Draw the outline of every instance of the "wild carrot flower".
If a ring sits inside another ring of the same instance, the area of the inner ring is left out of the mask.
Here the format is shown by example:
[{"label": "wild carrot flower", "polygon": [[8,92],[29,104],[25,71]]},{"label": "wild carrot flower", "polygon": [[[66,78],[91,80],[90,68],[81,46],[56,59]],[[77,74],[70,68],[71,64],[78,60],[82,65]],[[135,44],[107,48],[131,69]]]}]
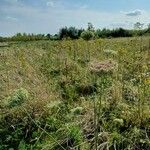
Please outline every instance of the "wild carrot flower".
[{"label": "wild carrot flower", "polygon": [[103,60],[105,61],[97,62],[91,62],[89,66],[91,72],[94,73],[98,74],[105,73],[112,73],[116,68],[117,70],[117,63],[115,61],[111,60]]}]

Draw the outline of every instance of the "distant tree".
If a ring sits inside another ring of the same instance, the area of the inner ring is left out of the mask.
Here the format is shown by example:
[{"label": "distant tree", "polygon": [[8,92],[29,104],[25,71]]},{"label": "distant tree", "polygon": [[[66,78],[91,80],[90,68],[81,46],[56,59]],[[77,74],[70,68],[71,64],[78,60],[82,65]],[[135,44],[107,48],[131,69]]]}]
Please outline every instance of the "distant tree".
[{"label": "distant tree", "polygon": [[103,28],[100,34],[99,32],[100,37],[104,37],[103,38],[107,37],[111,37],[111,30],[109,29],[104,28],[104,30]]},{"label": "distant tree", "polygon": [[54,37],[53,35],[51,39],[54,40],[59,40],[59,35],[58,34],[54,34]]},{"label": "distant tree", "polygon": [[150,34],[150,24],[148,24],[147,29],[146,28],[145,34]]},{"label": "distant tree", "polygon": [[92,23],[91,24],[89,21],[87,30],[92,31],[94,31],[94,27]]},{"label": "distant tree", "polygon": [[6,39],[6,38],[0,36],[0,42],[4,42]]},{"label": "distant tree", "polygon": [[133,36],[132,32],[129,30],[128,30],[121,28],[111,30],[109,29],[103,28],[105,29],[99,30],[101,29],[96,30],[96,36],[99,37],[103,38],[110,37],[129,37]]},{"label": "distant tree", "polygon": [[68,36],[72,39],[78,39],[79,38],[78,35],[78,29],[77,29],[74,27],[69,27],[68,30]]},{"label": "distant tree", "polygon": [[85,40],[90,40],[94,38],[94,33],[91,31],[88,30],[81,33],[81,38],[83,38]]},{"label": "distant tree", "polygon": [[86,31],[83,29],[78,29],[78,37],[81,37],[82,32]]},{"label": "distant tree", "polygon": [[59,38],[62,39],[68,37],[68,28],[66,27],[64,27],[60,29],[59,32]]},{"label": "distant tree", "polygon": [[141,30],[143,27],[145,25],[139,22],[136,22],[134,25],[134,29],[139,30]]},{"label": "distant tree", "polygon": [[111,36],[114,37],[131,37],[132,35],[129,31],[122,28],[119,28],[111,31]]},{"label": "distant tree", "polygon": [[17,37],[21,37],[23,35],[21,33],[17,33],[16,36]]},{"label": "distant tree", "polygon": [[49,34],[46,35],[47,39],[51,39],[51,35]]},{"label": "distant tree", "polygon": [[150,24],[149,22],[147,31],[150,33]]},{"label": "distant tree", "polygon": [[97,38],[102,37],[102,36],[101,32],[102,34],[101,29],[98,29],[94,32],[96,32],[96,36]]},{"label": "distant tree", "polygon": [[78,29],[74,27],[68,27],[70,28],[64,27],[60,29],[59,32],[59,38],[61,39],[65,38],[78,39],[83,31],[83,29]]}]

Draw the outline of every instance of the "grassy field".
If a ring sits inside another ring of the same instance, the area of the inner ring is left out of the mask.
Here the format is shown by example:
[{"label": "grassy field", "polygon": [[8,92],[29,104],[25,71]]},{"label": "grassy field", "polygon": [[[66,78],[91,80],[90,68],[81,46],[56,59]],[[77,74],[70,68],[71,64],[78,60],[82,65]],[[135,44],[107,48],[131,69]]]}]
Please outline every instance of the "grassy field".
[{"label": "grassy field", "polygon": [[150,150],[150,37],[137,37],[135,38],[102,39],[89,41],[79,40],[49,41],[23,42],[0,43],[0,135],[0,149],[3,150],[78,150]]}]

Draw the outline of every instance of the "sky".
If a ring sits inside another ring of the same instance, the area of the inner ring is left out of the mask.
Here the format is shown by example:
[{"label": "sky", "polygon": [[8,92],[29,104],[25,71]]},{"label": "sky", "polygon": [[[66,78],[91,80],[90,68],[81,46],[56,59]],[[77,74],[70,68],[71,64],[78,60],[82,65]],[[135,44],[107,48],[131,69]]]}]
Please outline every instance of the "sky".
[{"label": "sky", "polygon": [[95,28],[115,28],[119,27],[128,28],[133,28],[134,23],[139,22],[144,23],[146,27],[146,25],[150,23],[150,0],[0,0],[0,36],[11,36],[19,32],[24,33],[24,32],[29,33],[34,33],[38,34],[39,33],[46,34],[48,33],[53,34],[57,33],[61,27],[68,26],[74,26],[78,28],[86,28],[88,22],[91,22]]}]

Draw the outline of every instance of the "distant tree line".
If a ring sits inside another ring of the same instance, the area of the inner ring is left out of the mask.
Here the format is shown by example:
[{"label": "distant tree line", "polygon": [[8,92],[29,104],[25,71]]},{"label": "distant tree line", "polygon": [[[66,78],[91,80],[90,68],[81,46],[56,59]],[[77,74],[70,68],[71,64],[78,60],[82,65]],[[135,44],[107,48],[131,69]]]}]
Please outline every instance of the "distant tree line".
[{"label": "distant tree line", "polygon": [[24,34],[18,33],[17,34],[11,37],[0,37],[0,42],[11,41],[29,41],[44,40],[49,39],[48,35],[46,36],[43,34],[30,34],[22,33]]},{"label": "distant tree line", "polygon": [[99,38],[109,38],[126,37],[141,36],[146,35],[150,35],[150,23],[147,28],[143,29],[143,24],[142,24],[139,22],[138,22],[134,24],[134,29],[131,30],[127,29],[120,28],[112,29],[113,30],[104,28],[102,29],[94,29],[93,25],[90,23],[88,23],[88,25],[87,29],[79,29],[75,27],[64,27],[59,30],[58,34],[53,35],[49,34],[45,35],[46,34],[30,34],[22,33],[24,34],[18,33],[11,37],[0,37],[0,42],[11,41],[28,41],[45,40],[54,40],[71,39],[77,39],[82,38],[85,40],[87,40]]},{"label": "distant tree line", "polygon": [[138,22],[134,24],[134,29],[125,29],[121,28],[111,29],[105,29],[107,28],[99,29],[95,30],[92,24],[90,23],[88,23],[88,26],[86,30],[84,29],[77,29],[74,27],[66,28],[68,27],[62,28],[60,30],[58,36],[59,39],[69,38],[72,39],[77,39],[82,38],[86,40],[94,39],[99,38],[109,38],[126,37],[141,36],[146,35],[150,35],[150,23],[147,28],[143,29],[142,29],[144,24],[142,24],[139,22]]}]

